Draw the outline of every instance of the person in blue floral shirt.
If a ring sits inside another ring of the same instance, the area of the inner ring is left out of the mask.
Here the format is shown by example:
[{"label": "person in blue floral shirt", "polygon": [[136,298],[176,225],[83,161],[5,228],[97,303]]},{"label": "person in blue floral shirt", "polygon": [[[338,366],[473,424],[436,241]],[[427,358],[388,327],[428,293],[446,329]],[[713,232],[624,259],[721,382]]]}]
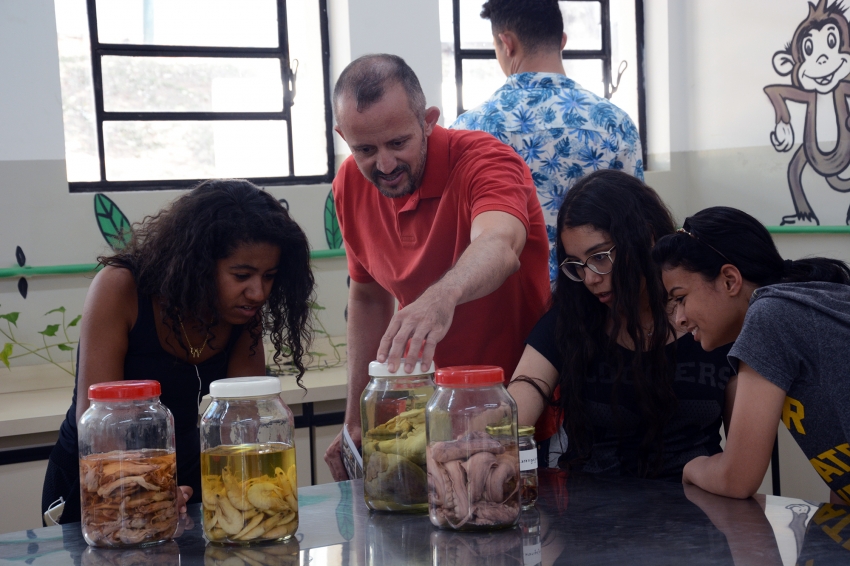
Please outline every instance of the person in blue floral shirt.
[{"label": "person in blue floral shirt", "polygon": [[608,100],[586,90],[565,75],[561,54],[567,38],[563,30],[563,20],[557,0],[489,0],[483,4],[481,17],[491,22],[497,59],[508,80],[485,103],[459,116],[450,128],[486,131],[515,149],[531,170],[546,221],[550,246],[549,270],[551,282],[557,278],[558,265],[555,259],[556,217],[566,193],[579,178],[601,169],[623,170],[643,180],[642,152],[638,130],[627,114]]}]

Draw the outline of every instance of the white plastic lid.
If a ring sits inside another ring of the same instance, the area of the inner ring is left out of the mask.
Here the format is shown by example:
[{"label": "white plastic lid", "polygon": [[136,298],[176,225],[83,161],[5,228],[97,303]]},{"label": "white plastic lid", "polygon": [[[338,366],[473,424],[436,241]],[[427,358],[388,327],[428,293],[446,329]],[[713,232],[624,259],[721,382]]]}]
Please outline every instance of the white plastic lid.
[{"label": "white plastic lid", "polygon": [[281,386],[280,381],[277,377],[261,376],[227,378],[214,381],[210,384],[210,393],[211,397],[220,398],[238,398],[275,395],[281,393]]},{"label": "white plastic lid", "polygon": [[394,372],[390,372],[387,368],[387,363],[381,363],[377,361],[372,361],[369,366],[369,375],[373,377],[394,377],[433,374],[435,371],[435,367],[433,361],[432,361],[426,372],[422,367],[420,360],[415,364],[412,372],[407,374],[404,370],[404,361],[402,360],[398,369]]}]

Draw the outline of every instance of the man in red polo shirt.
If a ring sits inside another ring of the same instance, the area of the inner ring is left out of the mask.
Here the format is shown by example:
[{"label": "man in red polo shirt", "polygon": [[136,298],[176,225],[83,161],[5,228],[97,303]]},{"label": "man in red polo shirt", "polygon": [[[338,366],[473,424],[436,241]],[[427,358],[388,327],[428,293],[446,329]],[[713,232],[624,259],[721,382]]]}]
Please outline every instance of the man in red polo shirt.
[{"label": "man in red polo shirt", "polygon": [[[334,92],[335,129],[348,144],[353,154],[343,163],[333,183],[335,205],[345,245],[350,277],[347,338],[349,383],[345,423],[356,442],[360,437],[360,396],[368,381],[368,363],[374,359],[388,362],[391,372],[403,362],[405,372],[411,372],[420,353],[424,366],[434,360],[438,367],[469,364],[501,366],[509,378],[519,360],[529,331],[545,311],[550,294],[548,271],[548,241],[544,220],[530,172],[516,152],[487,133],[449,130],[436,125],[441,111],[435,107],[426,108],[424,95],[415,73],[401,58],[391,55],[367,55],[352,62],[339,77]],[[337,437],[324,456],[336,481],[348,479],[340,457],[341,436]]]}]

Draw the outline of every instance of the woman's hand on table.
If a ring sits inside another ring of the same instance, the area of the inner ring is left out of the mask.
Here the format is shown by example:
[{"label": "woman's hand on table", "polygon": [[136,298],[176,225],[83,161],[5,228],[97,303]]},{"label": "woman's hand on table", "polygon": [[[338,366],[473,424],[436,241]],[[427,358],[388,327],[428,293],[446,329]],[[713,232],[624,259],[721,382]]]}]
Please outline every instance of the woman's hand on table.
[{"label": "woman's hand on table", "polygon": [[683,470],[682,479],[682,483],[687,486],[692,486],[696,485],[691,477],[691,473],[694,468],[698,468],[701,464],[700,461],[708,459],[708,456],[699,456],[689,461],[684,467]]},{"label": "woman's hand on table", "polygon": [[187,504],[188,500],[192,497],[193,493],[193,487],[183,485],[178,487],[177,502],[178,512],[181,514],[185,514],[187,511]]},{"label": "woman's hand on table", "polygon": [[691,460],[683,469],[683,483],[696,485],[707,491],[728,497],[746,499],[757,491],[769,465],[786,394],[782,389],[759,374],[744,362],[739,361],[737,384],[729,431],[724,451],[709,457],[703,456]]}]

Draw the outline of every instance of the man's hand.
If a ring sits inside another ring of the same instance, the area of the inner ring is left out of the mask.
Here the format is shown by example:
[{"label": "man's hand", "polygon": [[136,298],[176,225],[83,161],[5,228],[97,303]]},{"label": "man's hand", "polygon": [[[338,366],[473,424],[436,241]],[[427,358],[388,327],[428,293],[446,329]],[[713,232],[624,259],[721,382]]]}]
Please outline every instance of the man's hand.
[{"label": "man's hand", "polygon": [[381,340],[377,355],[377,361],[387,362],[389,371],[397,371],[407,340],[411,341],[405,360],[405,372],[410,373],[421,354],[422,366],[430,365],[437,343],[445,337],[451,325],[456,306],[488,295],[500,287],[507,278],[520,268],[519,257],[524,247],[527,237],[525,226],[518,218],[508,213],[499,211],[487,211],[476,216],[472,221],[469,245],[452,268],[439,280],[433,284],[416,300],[395,314]]},{"label": "man's hand", "polygon": [[[328,448],[324,456],[324,460],[330,469],[334,481],[345,481],[349,479],[348,475],[342,460],[342,453],[343,433],[340,431]],[[348,430],[350,435],[355,444],[359,447],[361,444],[361,427],[348,424]]]},{"label": "man's hand", "polygon": [[376,359],[381,362],[388,362],[388,370],[392,372],[398,368],[405,348],[409,339],[409,347],[405,361],[404,372],[411,373],[414,369],[415,364],[421,357],[422,367],[429,367],[433,358],[437,343],[445,337],[452,323],[456,300],[448,296],[441,296],[431,286],[415,301],[395,314],[381,340]]}]

